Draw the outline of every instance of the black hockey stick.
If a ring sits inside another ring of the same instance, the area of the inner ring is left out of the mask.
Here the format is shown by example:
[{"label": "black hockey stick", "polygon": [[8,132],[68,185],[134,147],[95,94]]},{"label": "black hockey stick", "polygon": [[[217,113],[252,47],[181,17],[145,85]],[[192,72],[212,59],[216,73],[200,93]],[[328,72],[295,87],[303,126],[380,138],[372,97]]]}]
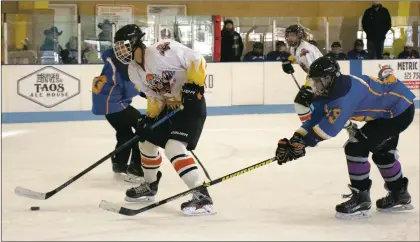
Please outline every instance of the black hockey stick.
[{"label": "black hockey stick", "polygon": [[203,165],[193,151],[190,151],[191,153],[199,164],[203,170],[207,178],[211,181],[212,181],[212,180],[209,175],[209,174]]},{"label": "black hockey stick", "polygon": [[[15,188],[15,194],[21,196],[29,198],[41,200],[45,200],[51,197],[74,182],[87,173],[107,160],[114,155],[129,147],[134,143],[138,141],[139,137],[137,135],[101,159],[66,182],[57,188],[53,190],[46,193],[37,192],[23,187],[19,186]],[[153,129],[165,122],[183,108],[182,105],[180,108],[176,109],[169,113],[161,119],[154,123],[151,128]]]},{"label": "black hockey stick", "polygon": [[142,208],[138,209],[132,209],[123,207],[111,202],[104,200],[100,203],[99,207],[105,210],[112,212],[117,213],[128,216],[133,216],[145,212],[149,210],[167,203],[187,195],[191,193],[196,190],[200,187],[209,187],[225,181],[253,170],[272,163],[277,159],[275,158],[271,158],[248,167],[232,173],[206,183],[202,185],[180,193],[173,196],[160,201],[154,203]]}]

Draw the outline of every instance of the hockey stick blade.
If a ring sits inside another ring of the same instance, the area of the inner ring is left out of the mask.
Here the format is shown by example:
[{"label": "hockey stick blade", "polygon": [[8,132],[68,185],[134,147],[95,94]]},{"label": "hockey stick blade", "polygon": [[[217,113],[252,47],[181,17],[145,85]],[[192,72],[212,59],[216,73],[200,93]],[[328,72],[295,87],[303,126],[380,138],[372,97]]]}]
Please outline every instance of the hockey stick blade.
[{"label": "hockey stick blade", "polygon": [[[68,186],[92,170],[98,166],[106,161],[114,155],[129,147],[133,144],[139,140],[139,136],[136,135],[128,141],[117,148],[113,151],[96,162],[63,184],[56,188],[46,193],[42,193],[33,191],[19,186],[15,188],[15,194],[21,196],[34,199],[43,200],[48,199]],[[183,109],[183,106],[180,106],[179,108],[172,111],[162,118],[154,123],[151,128],[153,129],[157,127],[168,120],[179,111]]]},{"label": "hockey stick blade", "polygon": [[138,209],[131,209],[120,206],[114,203],[103,200],[99,206],[101,208],[107,211],[122,214],[122,215],[131,216],[139,214],[177,199],[185,196],[191,193],[196,190],[200,187],[209,187],[225,181],[253,170],[272,163],[277,160],[274,158],[266,160],[232,173],[211,181],[206,183],[202,185],[180,193],[173,196],[157,202],[151,204],[145,207]]},{"label": "hockey stick blade", "polygon": [[19,187],[16,187],[14,191],[16,195],[22,196],[23,197],[35,199],[40,200],[46,200],[46,194],[44,193],[36,192],[26,188],[18,186]]}]

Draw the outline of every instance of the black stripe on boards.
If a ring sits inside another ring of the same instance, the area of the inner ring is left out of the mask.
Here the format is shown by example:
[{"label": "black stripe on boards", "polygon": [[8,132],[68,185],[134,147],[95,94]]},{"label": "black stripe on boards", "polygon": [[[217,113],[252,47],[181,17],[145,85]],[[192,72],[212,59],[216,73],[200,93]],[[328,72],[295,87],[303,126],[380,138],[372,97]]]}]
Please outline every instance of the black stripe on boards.
[{"label": "black stripe on boards", "polygon": [[177,159],[183,157],[187,157],[187,155],[185,154],[179,154],[181,155],[177,155],[170,159],[171,164],[172,163]]},{"label": "black stripe on boards", "polygon": [[146,158],[152,159],[156,159],[159,155],[158,153],[158,156],[150,156],[146,155],[141,152],[140,151],[142,157],[143,156]]},{"label": "black stripe on boards", "polygon": [[193,170],[198,169],[197,166],[192,166],[194,167],[191,167],[185,170],[178,175],[182,178],[184,175]]},{"label": "black stripe on boards", "polygon": [[142,165],[142,168],[145,169],[151,170],[155,169],[159,169],[160,167],[161,166],[153,167],[146,167]]}]

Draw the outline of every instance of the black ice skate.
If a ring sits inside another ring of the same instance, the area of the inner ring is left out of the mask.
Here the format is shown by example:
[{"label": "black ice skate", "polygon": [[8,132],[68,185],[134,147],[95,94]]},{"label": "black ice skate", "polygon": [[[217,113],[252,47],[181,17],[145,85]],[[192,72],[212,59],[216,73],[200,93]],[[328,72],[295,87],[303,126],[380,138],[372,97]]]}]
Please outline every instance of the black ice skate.
[{"label": "black ice skate", "polygon": [[128,166],[125,164],[120,163],[115,161],[114,157],[111,158],[112,164],[112,169],[114,173],[126,173],[127,169]]},{"label": "black ice skate", "polygon": [[341,219],[357,219],[368,218],[372,215],[370,213],[371,203],[370,194],[369,190],[371,189],[369,184],[369,189],[365,191],[361,191],[349,185],[349,187],[352,192],[352,194],[347,195],[343,195],[343,198],[349,198],[351,199],[336,206],[336,218]]},{"label": "black ice skate", "polygon": [[126,191],[126,195],[125,200],[128,202],[151,202],[155,200],[155,196],[158,190],[158,185],[160,180],[162,176],[162,174],[159,170],[157,174],[157,179],[156,181],[149,184],[149,183],[145,182],[136,187],[131,188]]},{"label": "black ice skate", "polygon": [[181,205],[181,209],[184,213],[186,215],[191,216],[206,215],[210,215],[215,214],[215,213],[212,200],[208,192],[207,188],[203,187],[199,187],[196,191],[193,192],[193,197],[190,201],[182,203]]},{"label": "black ice skate", "polygon": [[411,197],[408,191],[407,190],[408,184],[408,180],[407,178],[403,178],[403,186],[401,190],[395,190],[393,191],[389,189],[385,183],[385,188],[388,192],[387,196],[376,201],[377,210],[380,211],[387,212],[398,211],[411,210],[415,207],[411,204]]},{"label": "black ice skate", "polygon": [[124,181],[131,183],[140,184],[145,183],[143,169],[142,171],[141,165],[137,165],[131,162],[127,169],[127,175],[124,179]]}]

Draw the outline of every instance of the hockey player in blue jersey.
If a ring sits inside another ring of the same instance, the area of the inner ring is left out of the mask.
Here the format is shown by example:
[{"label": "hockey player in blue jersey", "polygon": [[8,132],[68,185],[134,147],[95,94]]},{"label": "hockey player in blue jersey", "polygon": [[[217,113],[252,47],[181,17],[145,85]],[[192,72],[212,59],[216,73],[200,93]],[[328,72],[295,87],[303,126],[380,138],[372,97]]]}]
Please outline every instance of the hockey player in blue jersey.
[{"label": "hockey player in blue jersey", "polygon": [[[128,65],[121,63],[115,56],[113,49],[108,49],[102,55],[104,65],[101,74],[93,80],[92,89],[92,99],[93,103],[92,110],[93,114],[98,115],[105,115],[106,119],[115,130],[116,134],[117,143],[116,147],[118,147],[134,137],[133,129],[135,129],[138,121],[141,117],[141,113],[136,109],[130,105],[132,101],[133,97],[140,95],[146,97],[143,93],[136,89],[134,85],[130,80],[128,74]],[[125,149],[111,158],[114,173],[127,173],[126,181],[135,183],[143,181],[143,171],[141,165],[140,151],[137,142],[129,149]],[[118,40],[126,37],[116,35],[114,39]],[[127,164],[131,154],[130,165]],[[122,35],[127,34],[120,31],[119,34]]]},{"label": "hockey player in blue jersey", "polygon": [[341,74],[339,65],[336,61],[328,57],[321,57],[312,63],[310,67],[309,76],[313,90],[316,96],[313,103],[314,109],[311,119],[306,122],[296,131],[291,139],[281,139],[276,150],[276,157],[280,165],[302,157],[306,154],[305,147],[314,147],[317,143],[335,136],[341,131],[343,126],[349,119],[367,122],[364,126],[359,129],[355,128],[354,135],[350,137],[344,148],[351,183],[349,187],[352,193],[345,197],[349,200],[336,206],[336,218],[360,218],[369,217],[371,205],[370,190],[372,182],[369,178],[370,166],[368,159],[370,153],[385,182],[385,187],[388,191],[387,196],[376,200],[376,206],[379,211],[409,210],[413,208],[411,204],[411,197],[407,190],[408,179],[403,176],[401,164],[398,160],[397,147],[399,136],[413,121],[415,110],[413,102],[415,95],[400,81],[393,74],[391,68],[382,69],[378,78],[363,75],[359,77]]}]

